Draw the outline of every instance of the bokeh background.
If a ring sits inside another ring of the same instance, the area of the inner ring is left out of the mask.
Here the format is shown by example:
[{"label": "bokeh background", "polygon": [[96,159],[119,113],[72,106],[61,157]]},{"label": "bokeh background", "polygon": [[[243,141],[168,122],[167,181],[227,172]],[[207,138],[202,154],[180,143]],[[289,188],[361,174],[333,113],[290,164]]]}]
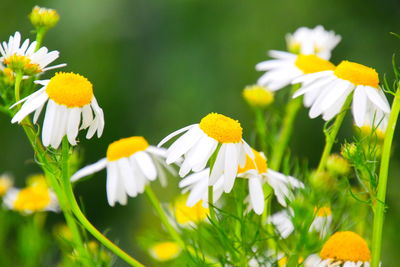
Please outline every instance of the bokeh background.
[{"label": "bokeh background", "polygon": [[[301,26],[313,27],[319,24],[342,35],[342,41],[334,51],[332,61],[337,64],[343,59],[349,59],[376,68],[381,75],[386,74],[391,77],[391,58],[393,53],[399,53],[400,41],[388,33],[400,31],[400,2],[396,0],[328,0],[324,1],[314,0],[297,1],[291,0],[270,1],[254,0],[249,1],[229,0],[75,0],[63,1],[0,0],[1,19],[0,28],[0,40],[8,39],[9,35],[19,30],[24,38],[34,38],[27,16],[33,6],[38,5],[57,9],[61,16],[60,24],[47,35],[44,44],[51,50],[59,50],[61,54],[58,63],[66,62],[68,66],[63,70],[77,72],[89,78],[94,85],[97,99],[105,113],[106,127],[102,139],[85,140],[81,134],[80,141],[85,158],[84,164],[91,163],[104,156],[108,144],[117,139],[133,135],[144,135],[153,145],[171,131],[195,122],[208,113],[214,111],[239,119],[244,127],[246,137],[251,134],[252,125],[251,114],[241,97],[241,90],[247,85],[254,83],[260,75],[254,68],[255,64],[267,58],[266,51],[270,49],[285,50],[285,34]],[[159,224],[151,212],[148,204],[143,196],[130,200],[128,206],[111,208],[107,205],[105,195],[105,170],[91,180],[79,184],[76,191],[84,203],[89,219],[102,230],[109,229],[108,235],[130,253],[149,263],[148,256],[138,247],[141,237],[140,228],[149,231]],[[20,127],[11,124],[6,116],[0,113],[0,172],[10,172],[16,177],[18,186],[23,186],[26,175],[38,171],[32,160],[32,151]],[[397,142],[394,149],[394,158],[389,183],[388,210],[384,234],[384,266],[399,266],[400,222],[400,172]],[[302,110],[297,120],[291,148],[294,154],[300,158],[308,158],[311,166],[315,166],[323,146],[322,119],[308,119],[306,111]],[[158,189],[162,199],[170,199],[176,190],[176,181],[172,181],[167,189]],[[352,125],[349,119],[341,131],[341,138],[351,139]],[[117,266],[125,266],[123,262],[117,261]],[[61,219],[53,214],[53,220]],[[51,72],[44,76],[51,77]]]}]

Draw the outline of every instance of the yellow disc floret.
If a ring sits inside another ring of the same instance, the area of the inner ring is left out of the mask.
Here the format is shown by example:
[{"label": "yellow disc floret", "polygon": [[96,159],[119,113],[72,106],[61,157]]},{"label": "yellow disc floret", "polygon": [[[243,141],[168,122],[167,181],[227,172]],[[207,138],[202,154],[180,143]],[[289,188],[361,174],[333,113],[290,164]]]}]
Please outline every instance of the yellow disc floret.
[{"label": "yellow disc floret", "polygon": [[335,261],[349,261],[356,262],[360,261],[365,262],[370,260],[370,251],[367,244],[365,240],[357,234],[348,230],[343,232],[337,232],[329,238],[322,248],[320,255],[322,259],[331,259]]},{"label": "yellow disc floret", "polygon": [[335,69],[335,65],[333,64],[329,61],[321,58],[315,55],[305,55],[301,54],[297,56],[297,57],[295,64],[304,74],[308,74],[322,71],[333,70]]},{"label": "yellow disc floret", "polygon": [[273,93],[266,88],[258,85],[254,85],[252,86],[247,86],[243,91],[243,96],[245,100],[250,106],[262,108],[266,107],[274,101],[274,97]]},{"label": "yellow disc floret", "polygon": [[108,161],[114,161],[124,157],[128,157],[139,151],[143,151],[147,149],[149,145],[145,138],[141,136],[133,136],[135,137],[124,138],[114,142],[109,145],[107,151],[107,157]]},{"label": "yellow disc floret", "polygon": [[214,113],[210,113],[202,119],[199,126],[208,136],[216,140],[221,143],[237,143],[241,141],[242,137],[242,130],[241,126],[239,122],[228,117],[220,114]]},{"label": "yellow disc floret", "polygon": [[48,188],[43,186],[30,186],[21,190],[20,190],[13,204],[13,208],[18,211],[27,212],[31,212],[42,211],[46,209],[49,205],[51,201],[50,193]]},{"label": "yellow disc floret", "polygon": [[337,67],[334,72],[335,75],[340,78],[349,81],[355,85],[359,85],[370,86],[376,88],[378,88],[379,83],[379,79],[378,74],[375,69],[356,63],[348,61],[342,61]]},{"label": "yellow disc floret", "polygon": [[250,170],[258,170],[259,173],[266,173],[268,168],[266,159],[262,154],[258,152],[253,149],[253,152],[255,156],[255,158],[253,159],[246,155],[246,162],[244,167],[243,168],[239,168],[238,173],[243,173]]},{"label": "yellow disc floret", "polygon": [[29,75],[33,75],[41,72],[42,70],[39,65],[40,64],[33,63],[29,57],[21,55],[14,54],[4,59],[3,62],[8,68],[15,72],[21,72],[24,74]]},{"label": "yellow disc floret", "polygon": [[150,249],[150,253],[153,257],[159,261],[167,261],[173,259],[177,257],[181,251],[181,249],[177,243],[176,242],[172,242],[166,241],[168,242],[162,242],[154,244]]},{"label": "yellow disc floret", "polygon": [[316,216],[321,217],[326,217],[331,215],[332,213],[331,209],[328,207],[319,207],[321,208],[317,208],[315,209],[316,213]]},{"label": "yellow disc floret", "polygon": [[41,7],[35,6],[29,16],[29,18],[32,24],[33,25],[37,28],[42,28],[49,29],[55,26],[58,22],[60,18],[60,17],[56,10],[52,9],[43,8]]},{"label": "yellow disc floret", "polygon": [[202,201],[200,201],[193,206],[189,208],[186,204],[187,197],[180,197],[175,201],[174,205],[175,215],[176,221],[180,224],[197,223],[205,220],[209,214],[209,210],[208,208],[204,208],[203,205]]},{"label": "yellow disc floret", "polygon": [[70,73],[59,72],[54,76],[52,77],[49,83],[46,88],[46,92],[50,99],[51,99],[58,104],[64,105],[70,108],[77,107],[82,107],[91,103],[93,96],[93,87],[90,81],[84,77],[78,74]]}]

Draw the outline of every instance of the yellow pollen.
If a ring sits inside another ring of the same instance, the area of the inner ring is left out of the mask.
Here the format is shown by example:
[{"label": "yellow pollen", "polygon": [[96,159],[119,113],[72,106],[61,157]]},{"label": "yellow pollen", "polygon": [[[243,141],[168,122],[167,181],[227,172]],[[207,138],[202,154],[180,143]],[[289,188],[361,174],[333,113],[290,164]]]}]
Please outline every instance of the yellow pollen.
[{"label": "yellow pollen", "polygon": [[315,55],[305,55],[301,54],[297,56],[297,57],[295,64],[304,74],[308,74],[322,71],[333,70],[335,69],[335,65],[330,62]]},{"label": "yellow pollen", "polygon": [[316,216],[321,217],[326,217],[331,215],[332,213],[331,209],[328,207],[321,207],[319,208],[315,208]]},{"label": "yellow pollen", "polygon": [[176,221],[180,224],[197,223],[205,220],[209,214],[209,210],[208,208],[204,208],[203,205],[202,201],[200,201],[193,206],[189,207],[186,205],[187,197],[181,197],[176,200],[176,201],[174,205]]},{"label": "yellow pollen", "polygon": [[11,69],[15,72],[22,72],[25,74],[29,75],[33,75],[41,72],[42,70],[38,64],[32,62],[30,58],[26,56],[14,54],[4,59],[3,62],[7,67]]},{"label": "yellow pollen", "polygon": [[137,152],[146,150],[149,146],[149,145],[145,138],[141,136],[134,136],[132,137],[124,138],[114,142],[109,145],[107,151],[107,157],[108,161],[113,161],[117,160],[121,158],[128,157],[132,155]]},{"label": "yellow pollen", "polygon": [[273,93],[266,88],[261,86],[255,85],[251,86],[247,86],[243,91],[243,96],[246,101],[250,106],[262,108],[266,107],[274,101],[274,97]]},{"label": "yellow pollen", "polygon": [[378,74],[375,69],[356,63],[347,61],[343,61],[335,68],[334,74],[339,78],[349,81],[355,85],[359,85],[370,86],[376,88],[378,88],[379,83],[379,79]]},{"label": "yellow pollen", "polygon": [[210,113],[202,119],[199,126],[208,136],[216,140],[221,143],[236,143],[241,142],[242,136],[242,130],[241,126],[239,122],[228,117],[217,113]]},{"label": "yellow pollen", "polygon": [[360,261],[365,262],[370,260],[370,251],[367,244],[365,240],[357,234],[348,230],[343,232],[337,232],[330,237],[324,245],[320,253],[321,259],[332,259],[335,261],[349,261],[356,262]]},{"label": "yellow pollen", "polygon": [[20,190],[18,194],[16,199],[13,204],[15,210],[20,211],[41,211],[45,209],[50,203],[51,199],[49,191],[47,187],[41,186],[30,186]]},{"label": "yellow pollen", "polygon": [[181,251],[181,249],[177,243],[168,241],[167,242],[163,242],[157,243],[150,248],[150,253],[153,257],[159,261],[167,261],[173,259],[177,257]]},{"label": "yellow pollen", "polygon": [[[259,173],[266,173],[268,168],[266,159],[262,154],[258,152],[253,149],[253,152],[256,158],[252,159],[247,155],[246,156],[246,162],[244,167],[243,168],[239,167],[238,173],[243,173],[250,170],[258,170]],[[254,163],[255,161],[255,165]]]},{"label": "yellow pollen", "polygon": [[78,74],[70,73],[58,72],[51,79],[49,83],[46,88],[46,92],[50,99],[51,99],[58,104],[66,106],[70,108],[77,107],[82,107],[88,104],[92,101],[93,95],[93,87],[89,80],[82,76]]}]

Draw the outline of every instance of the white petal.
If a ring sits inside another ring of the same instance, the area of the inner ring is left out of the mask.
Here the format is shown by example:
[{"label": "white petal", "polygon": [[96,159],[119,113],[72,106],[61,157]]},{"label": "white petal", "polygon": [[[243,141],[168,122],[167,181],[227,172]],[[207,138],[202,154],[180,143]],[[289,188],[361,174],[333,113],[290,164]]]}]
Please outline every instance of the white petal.
[{"label": "white petal", "polygon": [[225,156],[226,144],[222,144],[219,150],[211,172],[209,181],[209,185],[214,185],[223,173],[224,169],[225,160]]},{"label": "white petal", "polygon": [[259,178],[251,178],[253,179],[249,179],[249,192],[250,196],[251,204],[255,213],[259,215],[263,213],[264,209],[264,195],[261,182]]},{"label": "white petal", "polygon": [[146,179],[144,175],[141,171],[139,166],[136,160],[132,155],[129,159],[129,160],[131,164],[133,173],[135,178],[136,186],[138,193],[143,193],[146,183]]},{"label": "white petal", "polygon": [[76,146],[76,138],[78,134],[80,121],[81,117],[81,108],[76,107],[74,108],[70,108],[69,111],[68,121],[67,128],[67,137],[70,144],[74,146],[75,144]]},{"label": "white petal", "polygon": [[117,201],[117,195],[116,197],[117,192],[118,182],[119,177],[118,176],[118,171],[117,167],[116,162],[110,162],[107,166],[107,180],[106,184],[107,198],[109,205],[113,207],[114,206],[116,201]]},{"label": "white petal", "polygon": [[176,131],[175,131],[172,133],[168,135],[160,141],[160,142],[157,146],[157,147],[161,147],[161,146],[172,138],[179,134],[184,132],[188,130],[197,124],[193,124],[188,126],[187,126]]},{"label": "white petal", "polygon": [[42,142],[45,147],[49,146],[50,143],[52,138],[53,130],[53,123],[54,125],[56,123],[55,119],[57,114],[56,113],[56,104],[51,100],[49,100],[46,109],[45,117],[44,119],[42,131]]},{"label": "white petal", "polygon": [[35,95],[35,96],[24,103],[21,108],[16,114],[13,118],[11,122],[13,123],[17,122],[19,123],[28,115],[34,111],[39,108],[47,101],[48,97],[46,93],[40,93],[42,94]]},{"label": "white petal", "polygon": [[362,126],[364,122],[367,109],[367,96],[365,92],[362,87],[358,86],[354,91],[352,107],[353,115],[357,126],[360,127]]},{"label": "white petal", "polygon": [[89,175],[99,171],[106,167],[107,165],[107,160],[108,159],[104,158],[95,163],[87,166],[79,170],[73,175],[71,176],[70,181],[73,182],[74,182],[80,179],[81,178]]},{"label": "white petal", "polygon": [[381,93],[380,95],[378,91],[379,90],[381,90],[368,86],[364,86],[366,92],[368,97],[371,101],[372,102],[382,110],[383,112],[388,113],[390,112],[390,108],[388,104],[387,105],[386,97],[382,97]]},{"label": "white petal", "polygon": [[226,144],[225,160],[224,173],[225,180],[224,181],[224,192],[229,193],[232,189],[236,178],[238,167],[238,152],[235,144],[229,144]]},{"label": "white petal", "polygon": [[139,151],[140,152],[136,152],[133,156],[136,160],[140,168],[143,173],[149,180],[153,181],[155,180],[157,176],[157,172],[153,162],[150,156],[145,152]]},{"label": "white petal", "polygon": [[125,190],[129,196],[134,197],[137,195],[137,191],[135,179],[133,170],[132,170],[130,162],[127,158],[122,158],[116,161],[119,166],[120,173],[122,177],[122,180],[124,187]]},{"label": "white petal", "polygon": [[90,125],[93,120],[93,115],[92,110],[90,104],[89,104],[82,107],[82,124],[80,129],[85,129],[90,126]]}]

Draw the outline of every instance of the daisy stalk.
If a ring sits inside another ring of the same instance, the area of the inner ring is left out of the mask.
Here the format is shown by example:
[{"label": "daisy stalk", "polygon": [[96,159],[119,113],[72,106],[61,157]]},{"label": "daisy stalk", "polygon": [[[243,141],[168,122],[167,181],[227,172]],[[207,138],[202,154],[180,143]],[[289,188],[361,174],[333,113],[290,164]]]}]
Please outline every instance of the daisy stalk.
[{"label": "daisy stalk", "polygon": [[392,143],[397,121],[400,110],[400,83],[398,83],[397,91],[396,91],[392,106],[392,110],[390,114],[388,125],[383,145],[381,161],[379,175],[377,194],[374,210],[374,216],[372,234],[372,256],[371,267],[378,267],[380,264],[382,241],[382,233],[384,220],[385,204],[387,185],[388,173],[389,165]]},{"label": "daisy stalk", "polygon": [[[276,171],[279,171],[283,157],[285,151],[290,139],[293,129],[294,122],[298,112],[301,106],[302,102],[301,98],[290,99],[290,100],[286,107],[285,114],[285,118],[284,116],[283,123],[279,135],[277,139],[277,144],[273,146],[272,157],[270,165],[271,168]],[[297,84],[292,86],[291,95],[301,86]]]},{"label": "daisy stalk", "polygon": [[334,143],[335,143],[337,135],[341,126],[343,122],[348,109],[349,109],[352,99],[352,94],[350,94],[343,105],[341,110],[339,114],[337,115],[335,120],[331,128],[325,129],[324,128],[325,136],[325,144],[323,152],[317,169],[317,173],[318,173],[322,172],[325,168],[328,158],[331,153],[332,148]]}]

